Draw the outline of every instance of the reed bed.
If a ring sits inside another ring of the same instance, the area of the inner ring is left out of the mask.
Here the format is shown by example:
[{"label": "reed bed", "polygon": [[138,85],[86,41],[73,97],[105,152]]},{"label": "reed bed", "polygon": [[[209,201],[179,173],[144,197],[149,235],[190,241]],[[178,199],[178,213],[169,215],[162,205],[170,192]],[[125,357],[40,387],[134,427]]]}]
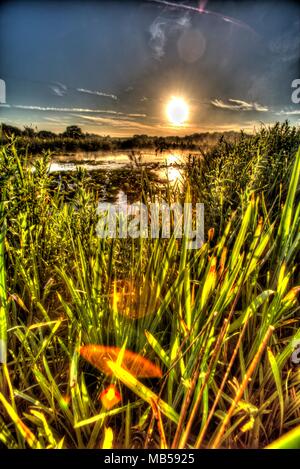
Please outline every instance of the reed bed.
[{"label": "reed bed", "polygon": [[[145,174],[141,173],[142,201],[160,196],[172,200],[204,202],[206,215],[205,242],[200,249],[188,249],[186,239],[108,239],[96,237],[97,195],[85,181],[84,175],[76,180],[76,194],[70,202],[65,188],[58,183],[56,189],[47,170],[50,155],[46,153],[34,163],[35,172],[30,169],[26,152],[17,151],[14,139],[0,149],[1,227],[0,238],[0,440],[3,446],[10,448],[251,448],[300,446],[300,368],[290,363],[296,341],[300,339],[298,298],[300,289],[299,264],[300,223],[299,184],[300,168],[299,132],[285,124],[262,130],[252,137],[228,144],[223,141],[199,160],[189,159],[183,172],[183,189],[169,186],[160,195]],[[139,355],[139,368],[135,367],[132,353]]]}]

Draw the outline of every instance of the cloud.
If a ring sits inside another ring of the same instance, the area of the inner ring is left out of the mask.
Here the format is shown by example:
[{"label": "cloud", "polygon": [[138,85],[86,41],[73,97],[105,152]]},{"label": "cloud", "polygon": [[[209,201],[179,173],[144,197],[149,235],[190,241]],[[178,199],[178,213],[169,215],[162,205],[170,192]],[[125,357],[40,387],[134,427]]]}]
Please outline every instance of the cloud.
[{"label": "cloud", "polygon": [[279,115],[300,115],[300,109],[296,109],[298,110],[292,110],[288,111],[282,110],[279,112],[275,114]]},{"label": "cloud", "polygon": [[[46,112],[76,113],[99,114],[109,114],[111,123],[120,122],[125,122],[126,119],[129,122],[135,122],[135,118],[144,118],[148,116],[143,113],[128,113],[118,112],[113,110],[101,109],[77,108],[46,107],[29,105],[7,105],[9,104],[1,105],[0,103],[0,107],[4,107],[21,109],[28,110]],[[100,117],[88,117],[89,119],[94,121],[98,120],[100,122],[104,117],[98,116]],[[47,117],[43,117],[44,120],[50,120],[53,118]],[[79,117],[84,118],[88,118],[87,116],[80,115]],[[70,114],[75,116],[77,114]],[[56,120],[54,117],[52,121]],[[135,126],[139,125],[137,122]],[[62,118],[65,119],[66,115]],[[106,123],[109,121],[107,119]],[[139,124],[142,126],[143,124]]]},{"label": "cloud", "polygon": [[61,119],[49,117],[44,116],[46,117],[43,117],[43,120],[51,122],[59,123],[61,120]]},{"label": "cloud", "polygon": [[262,105],[255,102],[251,102],[249,103],[245,101],[234,99],[228,99],[228,103],[227,103],[220,99],[213,99],[215,100],[211,100],[211,104],[216,107],[218,108],[235,111],[249,111],[268,112],[269,110],[268,108]]},{"label": "cloud", "polygon": [[147,117],[147,115],[145,114],[133,113],[128,114],[129,117]]},{"label": "cloud", "polygon": [[143,113],[127,113],[119,112],[112,110],[95,109],[81,108],[67,108],[51,107],[47,107],[27,105],[10,105],[4,104],[5,107],[29,110],[33,110],[45,112],[69,112],[73,113],[74,112],[100,114],[109,114],[117,116],[121,118],[125,117],[126,118],[144,118],[148,116]]},{"label": "cloud", "polygon": [[136,129],[149,130],[152,126],[134,121],[129,119],[125,117],[126,118],[100,117],[83,115],[77,114],[73,114],[74,117],[89,121],[101,126],[108,126],[117,128],[128,129]]},{"label": "cloud", "polygon": [[165,28],[166,22],[156,19],[150,26],[149,30],[150,34],[150,44],[154,51],[156,58],[161,59],[164,55],[164,48],[166,40]]},{"label": "cloud", "polygon": [[95,113],[103,113],[108,114],[123,115],[123,113],[112,110],[93,109],[85,108],[72,108],[52,107],[48,107],[28,105],[8,105],[5,107],[9,107],[27,110],[33,110],[46,112],[50,111],[51,112],[74,112]]},{"label": "cloud", "polygon": [[55,95],[61,97],[65,95],[67,91],[67,86],[61,83],[58,82],[53,85],[50,86],[50,88]]},{"label": "cloud", "polygon": [[54,117],[45,116],[42,116],[42,120],[48,122],[60,124],[63,122],[66,122],[70,120],[70,116],[68,115],[64,116]]},{"label": "cloud", "polygon": [[175,19],[157,17],[149,27],[150,39],[150,47],[154,50],[154,54],[157,59],[161,59],[165,54],[165,46],[169,35],[176,31],[184,29],[190,25],[190,19],[188,13],[183,14],[179,13],[181,14]]},{"label": "cloud", "polygon": [[82,88],[78,88],[75,90],[81,93],[84,93],[99,96],[112,98],[111,99],[117,100],[118,99],[116,95],[107,93],[100,91],[95,91]]}]

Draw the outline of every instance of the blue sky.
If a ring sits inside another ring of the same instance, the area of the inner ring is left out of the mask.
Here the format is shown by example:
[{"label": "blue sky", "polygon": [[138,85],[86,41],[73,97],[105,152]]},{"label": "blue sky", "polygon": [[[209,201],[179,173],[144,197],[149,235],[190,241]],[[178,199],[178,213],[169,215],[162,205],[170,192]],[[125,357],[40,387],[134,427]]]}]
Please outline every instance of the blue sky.
[{"label": "blue sky", "polygon": [[[300,8],[296,2],[288,1],[245,2],[231,1],[190,1],[175,3],[162,0],[133,2],[127,1],[76,1],[54,1],[32,2],[11,0],[0,4],[0,78],[6,82],[6,104],[0,105],[0,121],[19,126],[30,125],[42,129],[61,131],[68,125],[79,124],[83,130],[103,135],[122,136],[145,133],[152,135],[188,134],[195,132],[245,129],[251,130],[263,123],[270,123],[287,119],[296,124],[300,122],[300,106],[291,102],[291,82],[300,76]],[[189,121],[179,128],[171,125],[166,118],[165,105],[172,96],[183,96],[190,107]]]}]

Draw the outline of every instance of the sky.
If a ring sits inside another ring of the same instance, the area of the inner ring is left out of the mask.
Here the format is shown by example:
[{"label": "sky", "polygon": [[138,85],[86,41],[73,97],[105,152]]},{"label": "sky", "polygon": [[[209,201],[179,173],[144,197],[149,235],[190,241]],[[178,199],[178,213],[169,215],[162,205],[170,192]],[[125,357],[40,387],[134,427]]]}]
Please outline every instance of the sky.
[{"label": "sky", "polygon": [[[136,134],[161,135],[185,135],[194,133],[245,129],[250,132],[262,125],[287,119],[294,124],[300,124],[300,105],[292,102],[292,81],[300,77],[300,6],[294,1],[222,1],[204,0],[175,2],[162,0],[132,1],[17,1],[12,0],[0,3],[0,78],[5,84],[5,96],[0,101],[0,121],[20,127],[27,125],[37,128],[61,132],[69,125],[79,125],[83,131],[102,135],[125,136]],[[176,126],[167,118],[166,107],[173,96],[183,98],[189,109],[188,121]]]}]

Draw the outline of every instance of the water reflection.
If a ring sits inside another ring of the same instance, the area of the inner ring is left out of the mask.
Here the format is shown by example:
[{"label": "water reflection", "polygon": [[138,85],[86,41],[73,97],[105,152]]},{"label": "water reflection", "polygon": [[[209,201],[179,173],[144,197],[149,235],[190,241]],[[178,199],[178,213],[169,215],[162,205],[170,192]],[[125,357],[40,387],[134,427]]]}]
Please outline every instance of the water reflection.
[{"label": "water reflection", "polygon": [[49,166],[49,172],[56,174],[63,173],[59,178],[63,177],[67,182],[72,179],[72,184],[74,184],[73,176],[75,171],[80,168],[85,169],[88,173],[92,184],[97,186],[100,200],[111,201],[122,203],[122,201],[118,199],[126,194],[130,200],[139,198],[142,189],[140,172],[143,168],[147,173],[148,179],[154,181],[157,187],[166,185],[167,183],[173,186],[181,184],[183,176],[183,166],[189,152],[179,151],[170,151],[157,154],[153,151],[143,152],[139,152],[135,153],[131,152],[117,152],[108,154],[103,152],[81,153],[54,156]]},{"label": "water reflection", "polygon": [[[78,168],[82,167],[89,171],[95,170],[108,169],[112,170],[134,165],[131,152],[124,153],[124,152],[107,153],[99,152],[87,152],[85,153],[79,153],[64,155],[58,155],[53,157],[49,167],[49,172],[66,171],[74,171]],[[178,151],[162,153],[158,154],[153,151],[139,153],[139,166],[143,166],[152,168],[156,166],[164,167],[165,166],[182,165],[186,157],[189,152]]]}]

